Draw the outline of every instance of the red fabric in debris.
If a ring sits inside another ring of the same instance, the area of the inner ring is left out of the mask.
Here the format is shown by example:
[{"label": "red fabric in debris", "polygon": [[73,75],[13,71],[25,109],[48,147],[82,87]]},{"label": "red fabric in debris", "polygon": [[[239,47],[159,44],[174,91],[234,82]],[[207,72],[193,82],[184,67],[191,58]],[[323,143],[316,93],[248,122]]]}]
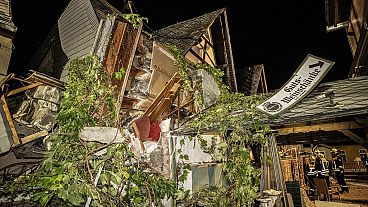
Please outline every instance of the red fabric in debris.
[{"label": "red fabric in debris", "polygon": [[154,141],[158,141],[160,137],[160,133],[161,131],[160,126],[158,122],[152,122],[150,126],[150,130],[149,135],[148,137],[152,139]]},{"label": "red fabric in debris", "polygon": [[148,116],[145,115],[135,120],[135,122],[139,131],[140,137],[137,137],[143,141],[145,140],[149,140],[150,126],[150,121]]}]

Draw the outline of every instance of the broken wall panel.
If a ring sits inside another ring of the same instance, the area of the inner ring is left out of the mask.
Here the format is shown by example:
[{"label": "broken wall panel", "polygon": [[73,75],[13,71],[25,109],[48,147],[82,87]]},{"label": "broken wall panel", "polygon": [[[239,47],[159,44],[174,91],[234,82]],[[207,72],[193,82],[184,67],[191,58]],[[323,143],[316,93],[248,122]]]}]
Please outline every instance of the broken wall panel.
[{"label": "broken wall panel", "polygon": [[92,50],[92,54],[98,55],[100,62],[103,62],[106,54],[110,38],[111,34],[112,34],[116,17],[114,16],[108,19],[102,19],[101,18],[99,27],[95,40]]},{"label": "broken wall panel", "polygon": [[153,71],[149,85],[148,91],[149,95],[153,96],[154,97],[158,95],[162,90],[165,86],[166,84],[173,76],[178,70],[178,67],[176,66],[174,57],[162,46],[158,43],[154,41],[152,56],[151,67]]},{"label": "broken wall panel", "polygon": [[[176,150],[181,150],[183,155],[184,154],[188,155],[189,160],[179,160],[188,163],[211,163],[217,161],[215,160],[216,152],[214,154],[210,154],[203,150],[199,141],[198,138],[193,138],[191,139],[187,136],[178,136],[176,139]],[[220,143],[220,139],[219,136],[213,135],[200,135],[202,140],[207,143],[207,146],[209,146],[213,143],[218,144]],[[184,142],[183,146],[179,143]],[[176,158],[179,159],[179,157]]]},{"label": "broken wall panel", "polygon": [[199,81],[201,85],[200,90],[202,94],[203,99],[205,106],[209,106],[215,103],[220,95],[220,91],[218,86],[216,82],[212,76],[206,71],[202,69],[201,70],[195,71],[195,78]]}]

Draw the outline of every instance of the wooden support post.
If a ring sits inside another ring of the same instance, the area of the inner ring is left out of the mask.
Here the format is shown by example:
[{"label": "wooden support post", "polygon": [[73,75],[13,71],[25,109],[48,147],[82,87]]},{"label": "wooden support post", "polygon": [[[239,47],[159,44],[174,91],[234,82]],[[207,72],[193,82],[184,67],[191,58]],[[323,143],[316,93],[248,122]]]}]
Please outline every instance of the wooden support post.
[{"label": "wooden support post", "polygon": [[207,44],[213,48],[214,46],[207,38],[205,35],[201,35],[203,36],[201,37]]},{"label": "wooden support post", "polygon": [[264,67],[262,64],[262,73],[263,81],[264,89],[265,89],[263,93],[268,93],[267,83],[265,73]]},{"label": "wooden support post", "polygon": [[9,126],[11,130],[12,134],[13,146],[15,146],[20,144],[20,141],[15,128],[13,120],[8,107],[7,102],[4,95],[2,95],[1,98],[1,103],[3,107],[4,112],[6,116],[6,118],[9,124]]},{"label": "wooden support post", "polygon": [[206,61],[199,55],[194,51],[192,50],[194,49],[189,49],[189,53],[190,52],[196,57],[203,63],[206,63]]},{"label": "wooden support post", "polygon": [[24,82],[30,84],[35,83],[24,79],[23,79],[15,77],[12,77],[12,79],[17,80],[21,82]]},{"label": "wooden support post", "polygon": [[192,99],[186,102],[182,105],[180,106],[176,109],[170,113],[166,116],[165,116],[164,120],[165,119],[170,116],[173,115],[173,114],[178,112],[178,110],[183,109],[181,108],[185,107],[190,104],[194,102],[194,99]]},{"label": "wooden support post", "polygon": [[205,62],[206,53],[208,53],[206,51],[207,43],[205,40],[205,43],[203,47],[203,53],[202,57]]}]

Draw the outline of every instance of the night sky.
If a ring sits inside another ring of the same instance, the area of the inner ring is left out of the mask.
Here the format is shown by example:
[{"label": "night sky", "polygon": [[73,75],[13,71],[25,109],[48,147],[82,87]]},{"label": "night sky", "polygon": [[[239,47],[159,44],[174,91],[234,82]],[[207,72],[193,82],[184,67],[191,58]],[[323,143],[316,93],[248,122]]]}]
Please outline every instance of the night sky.
[{"label": "night sky", "polygon": [[[157,1],[142,0],[133,2],[137,11],[143,16],[148,17],[148,25],[154,30],[225,7],[227,8],[230,33],[236,71],[241,74],[243,68],[256,64],[264,64],[269,88],[276,89],[282,86],[290,77],[308,53],[337,62],[322,81],[329,81],[347,78],[352,59],[350,50],[344,30],[326,33],[325,28],[324,1],[318,0],[281,0],[277,1],[263,0],[249,0],[245,1],[233,0],[188,0],[174,1],[163,0]],[[13,19],[18,28],[18,32],[15,38],[15,48],[11,63],[11,70],[19,73],[28,69],[26,67],[28,62],[37,48],[67,4],[69,0],[33,0],[29,1],[23,0],[12,0]],[[120,9],[124,9],[124,0],[109,0],[114,5]],[[243,81],[238,77],[238,82]]]}]

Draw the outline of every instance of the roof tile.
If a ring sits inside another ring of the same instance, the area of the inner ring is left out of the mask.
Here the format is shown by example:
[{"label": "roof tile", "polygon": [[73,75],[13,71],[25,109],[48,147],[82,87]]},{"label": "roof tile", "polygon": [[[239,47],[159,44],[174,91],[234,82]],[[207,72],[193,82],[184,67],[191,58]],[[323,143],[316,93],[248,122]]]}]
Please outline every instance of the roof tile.
[{"label": "roof tile", "polygon": [[221,9],[210,13],[205,14],[201,16],[177,23],[161,29],[153,33],[153,38],[156,40],[164,44],[170,44],[175,46],[179,49],[186,53],[192,46],[196,44],[205,31],[225,9]]}]

